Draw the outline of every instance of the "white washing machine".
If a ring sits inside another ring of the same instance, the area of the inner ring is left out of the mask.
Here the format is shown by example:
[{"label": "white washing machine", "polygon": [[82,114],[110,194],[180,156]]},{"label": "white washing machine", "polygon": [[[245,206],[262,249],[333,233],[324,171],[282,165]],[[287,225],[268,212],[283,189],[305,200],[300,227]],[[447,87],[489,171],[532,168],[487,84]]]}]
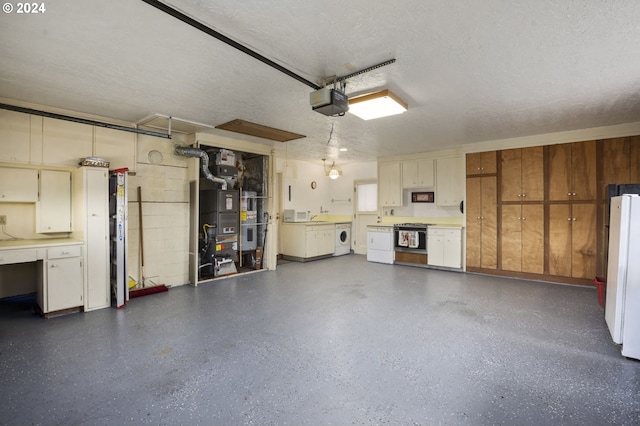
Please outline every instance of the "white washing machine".
[{"label": "white washing machine", "polygon": [[336,233],[336,239],[335,237],[336,245],[334,255],[335,256],[350,254],[351,248],[351,223],[338,223],[335,225]]}]

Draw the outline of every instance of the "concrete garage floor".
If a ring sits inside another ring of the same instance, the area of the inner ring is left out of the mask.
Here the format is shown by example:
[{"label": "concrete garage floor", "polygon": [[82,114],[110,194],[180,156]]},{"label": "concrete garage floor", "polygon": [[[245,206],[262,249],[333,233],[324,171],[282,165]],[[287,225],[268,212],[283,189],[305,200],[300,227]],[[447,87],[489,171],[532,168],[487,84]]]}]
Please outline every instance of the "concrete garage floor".
[{"label": "concrete garage floor", "polygon": [[2,389],[1,424],[86,425],[148,424],[161,425],[304,425],[544,425],[631,425],[640,423],[640,362],[623,358],[618,347],[612,343],[594,289],[406,267],[368,263],[364,257],[351,255],[302,264],[289,262],[276,270],[219,280],[195,288],[186,286],[132,300],[123,310],[110,309],[43,320],[27,311],[1,309],[0,378]]}]

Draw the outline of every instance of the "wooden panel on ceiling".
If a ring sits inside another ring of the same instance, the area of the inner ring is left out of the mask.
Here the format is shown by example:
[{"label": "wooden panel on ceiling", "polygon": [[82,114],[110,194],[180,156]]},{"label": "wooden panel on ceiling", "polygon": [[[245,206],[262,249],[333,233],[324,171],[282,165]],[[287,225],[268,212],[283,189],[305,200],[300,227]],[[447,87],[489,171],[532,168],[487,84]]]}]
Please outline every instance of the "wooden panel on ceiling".
[{"label": "wooden panel on ceiling", "polygon": [[216,128],[262,138],[283,142],[289,141],[306,137],[305,135],[298,134],[254,123],[239,119],[238,119],[216,126]]}]

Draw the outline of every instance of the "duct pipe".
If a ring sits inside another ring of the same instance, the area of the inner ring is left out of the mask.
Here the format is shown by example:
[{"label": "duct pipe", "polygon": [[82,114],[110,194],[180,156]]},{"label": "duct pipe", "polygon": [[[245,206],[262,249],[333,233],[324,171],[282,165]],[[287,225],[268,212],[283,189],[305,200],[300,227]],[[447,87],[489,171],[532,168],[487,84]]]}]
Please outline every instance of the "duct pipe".
[{"label": "duct pipe", "polygon": [[211,181],[222,185],[222,190],[227,190],[227,183],[224,179],[216,177],[210,172],[209,167],[209,158],[208,154],[204,151],[200,149],[186,146],[178,146],[174,149],[176,154],[188,157],[196,157],[201,159],[201,165],[202,171],[206,178]]}]

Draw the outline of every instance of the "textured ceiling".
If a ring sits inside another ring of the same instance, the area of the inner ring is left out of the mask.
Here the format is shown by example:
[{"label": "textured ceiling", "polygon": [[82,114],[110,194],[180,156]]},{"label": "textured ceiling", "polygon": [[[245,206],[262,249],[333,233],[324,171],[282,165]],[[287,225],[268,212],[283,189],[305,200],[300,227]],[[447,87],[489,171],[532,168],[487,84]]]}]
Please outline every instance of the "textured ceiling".
[{"label": "textured ceiling", "polygon": [[[0,97],[134,122],[159,113],[213,126],[238,118],[308,136],[286,143],[288,157],[311,160],[325,158],[344,162],[449,148],[474,142],[640,121],[640,3],[636,0],[536,0],[475,0],[335,1],[259,1],[171,0],[166,3],[313,82],[332,75],[341,76],[394,57],[398,62],[347,81],[346,94],[353,95],[387,87],[407,101],[410,110],[402,115],[365,122],[349,114],[334,119],[312,111],[308,101],[311,88],[138,0],[113,0],[106,2],[59,0],[45,3],[46,13],[25,15],[2,13],[0,17]],[[283,143],[258,140],[283,150]]]}]

